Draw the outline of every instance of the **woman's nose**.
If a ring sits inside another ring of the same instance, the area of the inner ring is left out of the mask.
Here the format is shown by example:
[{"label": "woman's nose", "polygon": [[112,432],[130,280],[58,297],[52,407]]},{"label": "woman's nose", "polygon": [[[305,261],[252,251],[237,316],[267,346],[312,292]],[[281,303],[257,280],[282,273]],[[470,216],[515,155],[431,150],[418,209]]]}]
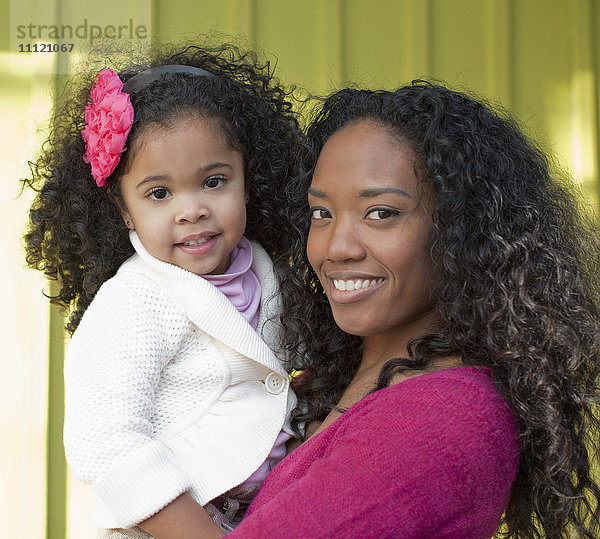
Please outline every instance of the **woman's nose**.
[{"label": "woman's nose", "polygon": [[341,262],[349,260],[362,260],[366,255],[365,244],[361,240],[358,228],[351,221],[339,221],[336,223],[332,223],[327,252],[327,257],[331,260],[337,262]]},{"label": "woman's nose", "polygon": [[197,196],[182,196],[179,201],[175,218],[177,223],[183,223],[187,222],[194,223],[201,219],[206,218],[210,216],[210,210],[203,197]]}]

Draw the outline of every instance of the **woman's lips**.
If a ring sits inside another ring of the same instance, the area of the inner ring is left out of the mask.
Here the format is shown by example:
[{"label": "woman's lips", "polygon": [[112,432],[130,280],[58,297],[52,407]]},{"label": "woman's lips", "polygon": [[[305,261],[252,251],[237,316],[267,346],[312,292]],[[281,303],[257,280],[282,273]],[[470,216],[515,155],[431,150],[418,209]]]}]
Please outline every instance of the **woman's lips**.
[{"label": "woman's lips", "polygon": [[331,300],[336,303],[350,303],[361,300],[370,295],[380,288],[386,280],[380,277],[358,278],[349,278],[341,279],[328,277],[329,289],[329,296]]},{"label": "woman's lips", "polygon": [[383,278],[379,278],[367,279],[357,278],[359,279],[332,279],[334,286],[337,290],[349,291],[363,289],[375,286],[383,283]]}]

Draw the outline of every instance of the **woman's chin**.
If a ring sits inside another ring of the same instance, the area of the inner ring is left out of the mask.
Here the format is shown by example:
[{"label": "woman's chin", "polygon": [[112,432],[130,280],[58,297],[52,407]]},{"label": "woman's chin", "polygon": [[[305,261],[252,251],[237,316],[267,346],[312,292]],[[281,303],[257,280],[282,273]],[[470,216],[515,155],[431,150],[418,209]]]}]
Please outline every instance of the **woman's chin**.
[{"label": "woman's chin", "polygon": [[338,316],[336,317],[334,312],[334,320],[338,327],[343,331],[348,334],[360,337],[372,336],[378,333],[371,325],[355,318],[352,318],[344,316]]}]

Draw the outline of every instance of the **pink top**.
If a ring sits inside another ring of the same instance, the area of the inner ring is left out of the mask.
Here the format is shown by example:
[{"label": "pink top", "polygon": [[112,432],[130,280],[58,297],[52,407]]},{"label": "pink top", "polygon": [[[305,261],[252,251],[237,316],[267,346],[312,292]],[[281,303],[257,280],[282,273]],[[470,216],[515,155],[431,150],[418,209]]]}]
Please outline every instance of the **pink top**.
[{"label": "pink top", "polygon": [[258,325],[261,294],[261,288],[257,277],[251,269],[252,259],[252,246],[248,239],[242,236],[236,247],[232,250],[230,266],[224,274],[206,274],[201,277],[212,284],[224,294],[251,325],[255,330]]},{"label": "pink top", "polygon": [[507,403],[496,389],[486,368],[460,367],[420,375],[369,395],[345,413],[326,429],[305,443],[276,466],[263,484],[246,517],[231,535],[246,538],[266,537],[273,538],[305,537],[340,538],[384,537],[421,538],[491,538],[509,501],[510,489],[518,468],[520,450],[517,425]]},{"label": "pink top", "polygon": [[260,486],[268,474],[286,455],[286,442],[290,439],[290,435],[284,431],[281,431],[277,437],[274,445],[266,459],[263,463],[248,479],[243,482],[244,486],[249,487]]},{"label": "pink top", "polygon": [[[252,244],[243,236],[231,253],[231,259],[230,266],[224,274],[207,274],[202,277],[212,284],[224,294],[251,325],[255,330],[258,325],[261,294],[261,287],[257,277],[251,269],[252,259]],[[286,454],[286,442],[291,436],[282,430],[278,436],[271,451],[263,463],[242,485],[249,487],[260,485],[269,472]]]}]

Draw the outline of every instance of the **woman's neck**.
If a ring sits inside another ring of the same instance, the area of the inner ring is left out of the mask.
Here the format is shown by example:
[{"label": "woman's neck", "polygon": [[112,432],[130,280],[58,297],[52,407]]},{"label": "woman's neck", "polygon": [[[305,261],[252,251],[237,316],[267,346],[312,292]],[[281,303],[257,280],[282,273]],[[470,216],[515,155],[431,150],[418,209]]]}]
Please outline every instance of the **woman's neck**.
[{"label": "woman's neck", "polygon": [[[307,438],[312,437],[323,430],[337,419],[345,411],[361,400],[377,387],[379,376],[384,365],[391,359],[402,357],[408,357],[407,347],[409,342],[420,335],[408,337],[392,339],[388,334],[387,336],[363,338],[363,356],[360,364],[350,383],[344,391],[336,409],[332,410],[322,423],[315,422],[307,427]],[[400,369],[390,378],[389,385],[394,385],[408,379],[431,371],[440,370],[461,366],[463,361],[457,356],[432,359],[423,370],[405,369]]]},{"label": "woman's neck", "polygon": [[424,317],[419,318],[410,323],[405,324],[401,327],[378,335],[365,336],[362,338],[363,344],[363,353],[361,363],[361,369],[370,369],[376,366],[382,367],[388,360],[396,358],[409,358],[408,349],[410,342],[417,338],[434,333],[439,330],[440,325],[439,317],[436,312],[432,310]]}]

